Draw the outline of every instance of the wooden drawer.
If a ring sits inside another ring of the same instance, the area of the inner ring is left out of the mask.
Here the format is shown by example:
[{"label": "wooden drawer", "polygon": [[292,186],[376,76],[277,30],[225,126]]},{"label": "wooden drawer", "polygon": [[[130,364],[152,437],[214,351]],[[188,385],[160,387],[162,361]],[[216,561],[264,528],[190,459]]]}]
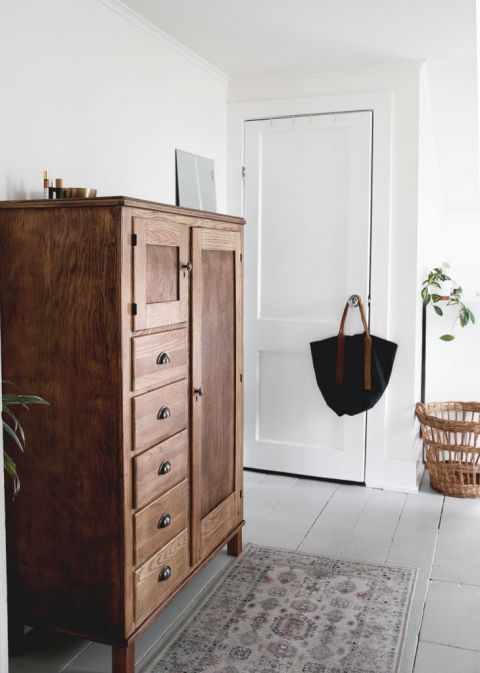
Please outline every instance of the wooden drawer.
[{"label": "wooden drawer", "polygon": [[134,458],[134,497],[133,504],[134,508],[141,508],[155,498],[160,496],[187,477],[188,467],[188,453],[189,445],[188,432],[185,430]]},{"label": "wooden drawer", "polygon": [[163,547],[188,526],[189,498],[189,485],[188,480],[184,480],[167,493],[146,507],[134,516],[135,544],[134,549],[136,565],[141,564],[159,549]]},{"label": "wooden drawer", "polygon": [[[188,531],[184,530],[167,545],[134,572],[135,598],[135,619],[138,624],[158,607],[179,585],[186,577],[190,571],[189,558]],[[168,579],[161,580],[162,571],[168,567],[171,572]]]},{"label": "wooden drawer", "polygon": [[134,434],[133,442],[135,451],[148,448],[186,428],[188,421],[187,382],[183,380],[134,398],[132,402],[133,406]]},{"label": "wooden drawer", "polygon": [[164,385],[187,376],[188,354],[187,329],[181,329],[155,334],[132,338],[132,390],[136,391],[144,388]]}]

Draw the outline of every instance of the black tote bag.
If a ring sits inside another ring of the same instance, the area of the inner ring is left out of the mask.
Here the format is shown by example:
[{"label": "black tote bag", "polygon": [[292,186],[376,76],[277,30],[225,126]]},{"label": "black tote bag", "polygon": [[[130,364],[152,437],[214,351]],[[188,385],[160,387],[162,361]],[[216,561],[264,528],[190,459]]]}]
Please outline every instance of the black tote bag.
[{"label": "black tote bag", "polygon": [[352,416],[370,409],[379,401],[389,382],[397,348],[397,344],[376,336],[370,335],[361,298],[357,295],[353,295],[357,300],[364,329],[363,333],[345,337],[344,328],[349,306],[347,301],[342,317],[339,332],[337,336],[310,343],[313,362],[317,383],[328,406],[340,416],[346,414]]}]

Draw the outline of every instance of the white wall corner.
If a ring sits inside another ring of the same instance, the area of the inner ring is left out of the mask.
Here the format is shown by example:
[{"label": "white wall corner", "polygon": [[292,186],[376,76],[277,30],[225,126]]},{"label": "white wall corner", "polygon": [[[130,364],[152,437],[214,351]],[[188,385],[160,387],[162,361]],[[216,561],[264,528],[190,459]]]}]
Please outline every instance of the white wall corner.
[{"label": "white wall corner", "polygon": [[418,493],[420,484],[424,471],[425,467],[422,459],[413,460],[415,459],[407,460],[387,458],[384,461],[384,484],[383,488],[386,490],[407,493]]},{"label": "white wall corner", "polygon": [[137,12],[119,0],[97,0],[101,3],[158,41],[169,47],[173,51],[183,57],[191,63],[196,65],[216,78],[224,84],[228,84],[229,80],[228,75],[171,36]]}]

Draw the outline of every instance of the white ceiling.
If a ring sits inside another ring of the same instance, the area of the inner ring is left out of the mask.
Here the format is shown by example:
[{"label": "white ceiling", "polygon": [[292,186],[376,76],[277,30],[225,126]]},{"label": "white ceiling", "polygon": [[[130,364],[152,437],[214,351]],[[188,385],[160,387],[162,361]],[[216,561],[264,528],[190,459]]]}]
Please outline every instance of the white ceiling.
[{"label": "white ceiling", "polygon": [[377,65],[401,65],[417,59],[428,59],[450,65],[473,65],[475,60],[475,0],[173,0],[124,0],[125,4],[232,78],[245,78],[312,71],[329,68]]}]

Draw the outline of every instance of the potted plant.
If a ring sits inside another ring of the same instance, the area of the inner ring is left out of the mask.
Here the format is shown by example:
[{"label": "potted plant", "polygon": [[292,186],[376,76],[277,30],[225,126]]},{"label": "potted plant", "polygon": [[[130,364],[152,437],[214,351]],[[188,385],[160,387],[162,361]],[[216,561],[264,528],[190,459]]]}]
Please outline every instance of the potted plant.
[{"label": "potted plant", "polygon": [[[12,407],[19,406],[29,410],[29,405],[34,404],[49,404],[45,400],[40,397],[32,395],[20,395],[13,393],[4,393],[2,390],[2,407],[1,412],[3,431],[23,453],[25,445],[25,434],[22,425]],[[4,469],[7,474],[13,481],[13,494],[15,498],[20,488],[20,480],[14,460],[4,448]],[[3,384],[9,383],[4,381]]]},{"label": "potted plant", "polygon": [[[462,300],[462,287],[454,282],[451,277],[446,274],[445,269],[449,268],[449,264],[445,263],[441,266],[430,270],[422,284],[421,295],[425,309],[430,305],[438,316],[444,316],[444,306],[454,306],[459,309],[454,319],[451,331],[440,336],[440,339],[447,342],[454,340],[455,337],[452,332],[458,320],[461,327],[466,327],[467,325],[475,323],[475,317],[470,308],[468,308]],[[446,283],[450,285],[449,291],[445,295]]]}]

